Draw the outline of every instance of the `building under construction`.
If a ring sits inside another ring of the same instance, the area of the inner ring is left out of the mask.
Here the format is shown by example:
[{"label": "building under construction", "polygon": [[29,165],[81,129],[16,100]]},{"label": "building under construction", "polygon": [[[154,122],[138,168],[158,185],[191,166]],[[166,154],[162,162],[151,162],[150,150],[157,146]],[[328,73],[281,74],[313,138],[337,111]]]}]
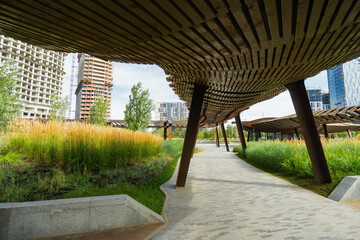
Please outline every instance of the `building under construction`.
[{"label": "building under construction", "polygon": [[[111,90],[113,85],[112,82],[113,81],[112,74],[112,61],[105,61],[101,59],[85,54],[80,53],[78,56],[79,66],[78,79],[78,83],[77,88],[75,92],[76,96],[76,102],[75,119],[89,119],[91,105],[93,104],[95,100],[102,96],[111,102]],[[107,118],[110,118],[110,103],[107,112]]]}]

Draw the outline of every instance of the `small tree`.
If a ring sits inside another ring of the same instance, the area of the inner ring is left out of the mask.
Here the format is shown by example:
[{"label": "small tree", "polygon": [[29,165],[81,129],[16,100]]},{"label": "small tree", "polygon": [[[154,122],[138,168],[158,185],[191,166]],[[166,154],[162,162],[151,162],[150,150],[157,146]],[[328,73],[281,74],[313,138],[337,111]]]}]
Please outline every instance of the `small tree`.
[{"label": "small tree", "polygon": [[95,101],[94,102],[90,108],[90,119],[91,123],[99,125],[106,125],[107,119],[107,110],[110,104],[108,99],[104,99],[104,97],[102,96]]},{"label": "small tree", "polygon": [[125,116],[125,120],[129,129],[136,131],[141,129],[145,129],[149,124],[151,120],[151,112],[154,108],[153,100],[150,97],[149,90],[142,90],[142,86],[141,82],[139,82],[131,88],[131,94],[129,97],[129,102],[126,106],[126,110],[124,112]]},{"label": "small tree", "polygon": [[56,94],[56,92],[53,92],[51,96],[51,101],[50,99],[51,105],[51,110],[49,116],[50,119],[55,120],[64,119],[65,117],[66,111],[69,106],[70,102],[67,96],[66,97],[62,99],[59,95]]},{"label": "small tree", "polygon": [[18,77],[18,71],[16,67],[13,62],[8,61],[4,62],[0,65],[0,130],[3,131],[7,128],[6,127],[11,120],[18,115],[20,110],[21,106],[17,101],[18,100],[18,96],[16,92],[16,84]]}]

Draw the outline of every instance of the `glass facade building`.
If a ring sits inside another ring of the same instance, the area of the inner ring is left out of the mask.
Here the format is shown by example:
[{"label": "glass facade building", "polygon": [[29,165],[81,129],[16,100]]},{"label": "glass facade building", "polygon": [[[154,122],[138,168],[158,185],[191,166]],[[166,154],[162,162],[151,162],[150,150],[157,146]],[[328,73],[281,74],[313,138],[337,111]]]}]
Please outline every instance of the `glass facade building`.
[{"label": "glass facade building", "polygon": [[329,91],[330,95],[330,107],[335,108],[349,106],[360,105],[360,58],[358,58],[340,65],[335,66],[327,71]]},{"label": "glass facade building", "polygon": [[328,92],[323,91],[320,89],[307,89],[307,92],[312,110],[313,111],[323,110],[330,109],[329,94]]}]

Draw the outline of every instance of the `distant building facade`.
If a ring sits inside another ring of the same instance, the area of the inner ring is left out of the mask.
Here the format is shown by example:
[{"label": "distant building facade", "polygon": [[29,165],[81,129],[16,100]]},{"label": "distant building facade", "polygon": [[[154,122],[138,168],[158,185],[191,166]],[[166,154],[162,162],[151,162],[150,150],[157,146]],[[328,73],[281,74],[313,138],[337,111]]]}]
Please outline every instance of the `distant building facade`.
[{"label": "distant building facade", "polygon": [[186,106],[186,103],[182,102],[157,102],[155,106],[156,106],[155,115],[155,120],[164,121],[168,120],[169,121],[186,121],[189,115],[189,112]]},{"label": "distant building facade", "polygon": [[306,90],[308,95],[312,111],[316,111],[330,109],[329,94],[328,92],[323,91],[320,89],[308,89]]},{"label": "distant building facade", "polygon": [[358,58],[340,65],[335,66],[327,71],[330,97],[330,104],[331,108],[345,107],[346,106],[360,105],[360,58]]},{"label": "distant building facade", "polygon": [[61,95],[64,71],[64,61],[65,53],[50,51],[0,34],[0,63],[11,60],[16,65],[19,72],[17,86],[18,99],[22,106],[20,112],[22,118],[48,118],[51,110],[50,105],[51,96],[54,92],[57,96]]},{"label": "distant building facade", "polygon": [[[107,61],[91,56],[87,54],[80,53],[78,56],[79,63],[78,66],[78,84],[75,92],[76,96],[75,119],[89,119],[91,105],[99,98],[102,96],[111,102],[111,92],[113,84],[113,79],[112,75],[113,71],[113,65],[112,61]],[[110,103],[107,113],[107,118],[110,118]]]}]

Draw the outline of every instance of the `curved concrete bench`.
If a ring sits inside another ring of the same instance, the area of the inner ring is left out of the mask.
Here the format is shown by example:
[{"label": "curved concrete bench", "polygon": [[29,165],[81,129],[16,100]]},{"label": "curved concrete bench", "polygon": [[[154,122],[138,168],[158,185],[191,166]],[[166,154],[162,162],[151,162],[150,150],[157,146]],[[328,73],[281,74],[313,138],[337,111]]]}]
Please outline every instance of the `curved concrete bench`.
[{"label": "curved concrete bench", "polygon": [[107,196],[54,200],[13,203],[0,203],[0,239],[4,240],[36,238],[79,233],[116,228],[122,227],[154,223],[164,223],[164,218],[126,195],[114,195]]}]

